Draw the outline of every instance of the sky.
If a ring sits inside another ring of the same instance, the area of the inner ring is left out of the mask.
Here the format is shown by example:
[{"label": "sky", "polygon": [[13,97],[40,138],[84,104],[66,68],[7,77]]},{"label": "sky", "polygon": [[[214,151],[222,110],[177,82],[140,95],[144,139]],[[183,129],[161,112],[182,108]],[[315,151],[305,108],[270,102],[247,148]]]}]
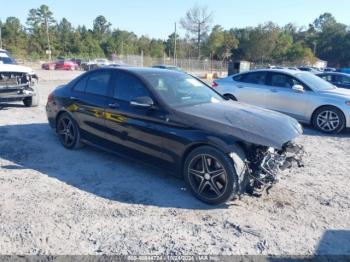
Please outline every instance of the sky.
[{"label": "sky", "polygon": [[[48,5],[57,21],[65,17],[75,26],[80,25],[85,25],[90,29],[92,26],[92,21],[99,15],[104,15],[113,27],[134,32],[139,35],[145,35],[156,38],[165,39],[174,31],[174,26],[175,22],[179,23],[179,20],[185,15],[186,11],[196,4],[207,6],[213,13],[213,24],[219,24],[226,28],[254,26],[269,21],[275,22],[279,25],[284,25],[291,22],[299,26],[306,26],[321,14],[325,12],[331,12],[339,22],[350,25],[350,0],[344,0],[233,0],[122,0],[45,0],[0,0],[0,20],[3,21],[9,16],[14,16],[19,18],[24,25],[30,8],[37,8],[43,4]],[[186,33],[178,26],[180,35],[184,35]]]}]

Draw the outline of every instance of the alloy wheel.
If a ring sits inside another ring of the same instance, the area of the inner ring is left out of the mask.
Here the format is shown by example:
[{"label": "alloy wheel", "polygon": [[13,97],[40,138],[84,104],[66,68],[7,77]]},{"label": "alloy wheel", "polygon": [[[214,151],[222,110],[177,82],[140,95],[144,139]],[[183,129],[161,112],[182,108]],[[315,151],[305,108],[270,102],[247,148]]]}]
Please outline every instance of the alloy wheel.
[{"label": "alloy wheel", "polygon": [[59,120],[57,131],[60,137],[63,144],[68,147],[72,146],[75,142],[75,132],[72,120],[66,117],[64,117]]},{"label": "alloy wheel", "polygon": [[340,119],[338,115],[333,111],[325,110],[327,111],[322,111],[322,112],[318,114],[316,121],[318,127],[322,130],[326,132],[331,132],[335,130],[339,127],[340,121]]},{"label": "alloy wheel", "polygon": [[200,154],[193,158],[190,163],[188,169],[189,181],[193,189],[198,194],[205,198],[213,200],[219,198],[225,193],[227,185],[227,174],[225,169],[218,159],[212,156],[207,154]]}]

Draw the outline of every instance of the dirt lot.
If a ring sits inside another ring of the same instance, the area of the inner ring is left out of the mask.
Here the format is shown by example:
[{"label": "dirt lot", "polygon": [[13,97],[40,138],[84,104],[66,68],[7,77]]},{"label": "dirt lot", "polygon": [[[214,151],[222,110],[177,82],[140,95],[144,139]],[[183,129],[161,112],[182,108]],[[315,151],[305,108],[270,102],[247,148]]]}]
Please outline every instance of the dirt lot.
[{"label": "dirt lot", "polygon": [[308,153],[304,168],[283,172],[278,183],[268,194],[258,198],[245,196],[242,200],[238,200],[221,207],[210,207],[196,200],[185,188],[183,181],[169,176],[158,170],[88,147],[73,151],[64,149],[48,126],[45,111],[46,98],[51,89],[75,76],[77,72],[44,72],[39,70],[41,97],[41,105],[36,108],[25,108],[20,104],[2,105],[0,112],[0,254],[292,254],[350,254],[350,172],[350,133],[334,136],[325,136],[308,128],[299,140],[305,147]]}]

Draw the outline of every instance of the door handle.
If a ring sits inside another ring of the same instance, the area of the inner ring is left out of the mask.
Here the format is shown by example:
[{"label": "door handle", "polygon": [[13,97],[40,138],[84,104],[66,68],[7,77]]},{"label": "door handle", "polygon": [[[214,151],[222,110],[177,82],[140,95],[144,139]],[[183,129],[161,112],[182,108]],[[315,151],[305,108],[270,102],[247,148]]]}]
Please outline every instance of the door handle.
[{"label": "door handle", "polygon": [[240,85],[236,86],[239,88],[244,88],[244,86]]},{"label": "door handle", "polygon": [[116,103],[109,103],[108,106],[110,108],[116,108],[120,106]]},{"label": "door handle", "polygon": [[72,97],[71,95],[70,100],[77,101],[78,101],[78,98],[77,98],[73,96]]},{"label": "door handle", "polygon": [[270,89],[271,92],[276,92],[274,93],[279,92],[275,89]]}]

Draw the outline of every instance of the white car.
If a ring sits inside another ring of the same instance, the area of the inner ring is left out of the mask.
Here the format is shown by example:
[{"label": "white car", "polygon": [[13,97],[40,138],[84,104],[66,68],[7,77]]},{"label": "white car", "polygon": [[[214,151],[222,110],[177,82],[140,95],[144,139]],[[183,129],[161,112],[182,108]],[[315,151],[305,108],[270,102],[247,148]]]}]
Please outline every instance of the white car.
[{"label": "white car", "polygon": [[350,90],[346,89],[338,88],[326,81],[308,72],[284,69],[262,69],[229,76],[226,78],[215,80],[213,84],[213,88],[223,95],[231,99],[277,111],[291,116],[303,123],[311,124],[321,131],[328,133],[338,133],[346,128],[350,128]]},{"label": "white car", "polygon": [[35,106],[39,105],[39,96],[37,86],[38,78],[34,71],[30,68],[18,65],[15,60],[9,54],[6,50],[0,49],[0,102],[23,101],[24,105],[28,107]]}]

